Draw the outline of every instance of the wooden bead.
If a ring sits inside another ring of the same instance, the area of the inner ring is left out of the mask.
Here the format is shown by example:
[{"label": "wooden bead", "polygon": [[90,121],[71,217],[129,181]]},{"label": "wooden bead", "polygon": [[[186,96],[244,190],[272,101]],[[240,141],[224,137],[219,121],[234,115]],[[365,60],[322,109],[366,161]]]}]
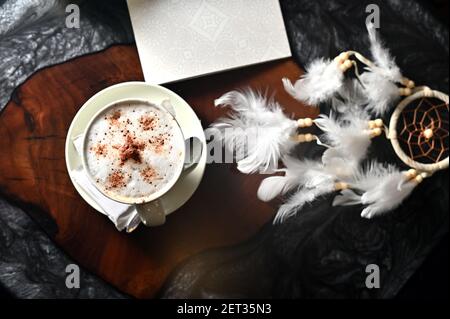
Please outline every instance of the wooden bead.
[{"label": "wooden bead", "polygon": [[412,90],[409,88],[400,88],[399,90],[399,94],[402,96],[408,96],[412,94]]},{"label": "wooden bead", "polygon": [[411,89],[415,87],[415,82],[411,80],[409,80],[406,86]]},{"label": "wooden bead", "polygon": [[339,56],[339,58],[343,61],[348,60],[350,56],[349,52],[342,52]]},{"label": "wooden bead", "polygon": [[313,124],[313,120],[310,118],[305,118],[304,121],[305,126],[307,127],[311,127]]},{"label": "wooden bead", "polygon": [[384,126],[384,124],[382,119],[376,119],[374,122],[376,126],[376,127],[380,128]]},{"label": "wooden bead", "polygon": [[381,119],[375,119],[377,120],[372,120],[368,122],[368,125],[370,129],[382,128],[384,125],[383,120]]},{"label": "wooden bead", "polygon": [[427,129],[424,131],[423,132],[424,137],[427,139],[429,139],[433,137],[434,133],[432,129],[430,128],[428,129]]},{"label": "wooden bead", "polygon": [[296,141],[299,143],[303,143],[305,142],[305,138],[304,134],[300,134],[296,136]]},{"label": "wooden bead", "polygon": [[344,182],[339,182],[335,183],[335,190],[339,191],[342,190],[349,189],[349,184]]},{"label": "wooden bead", "polygon": [[316,136],[312,134],[300,134],[296,136],[296,141],[300,143],[310,142],[316,139]]},{"label": "wooden bead", "polygon": [[334,60],[339,64],[341,65],[345,63],[345,61],[349,59],[350,55],[348,52],[343,52],[337,56]]},{"label": "wooden bead", "polygon": [[424,178],[423,177],[423,176],[419,174],[420,175],[417,175],[414,179],[415,182],[419,184],[420,183],[422,182]]},{"label": "wooden bead", "polygon": [[415,82],[407,78],[403,78],[401,81],[401,84],[407,88],[412,89],[415,87]]},{"label": "wooden bead", "polygon": [[345,72],[353,66],[352,61],[351,61],[347,59],[348,60],[346,60],[342,62],[339,61],[339,63],[342,63],[339,66],[340,70],[343,72]]},{"label": "wooden bead", "polygon": [[305,137],[306,142],[310,142],[314,140],[315,140],[315,136],[311,134],[306,134]]},{"label": "wooden bead", "polygon": [[414,169],[409,169],[405,174],[408,179],[410,180],[414,179],[417,175],[417,171]]},{"label": "wooden bead", "polygon": [[339,68],[343,73],[347,71],[347,69],[344,64],[340,64],[342,65],[339,65]]},{"label": "wooden bead", "polygon": [[372,138],[380,136],[382,133],[382,132],[381,128],[375,128],[371,130],[370,135]]},{"label": "wooden bead", "polygon": [[307,127],[311,127],[313,124],[313,120],[310,118],[302,118],[297,120],[298,126],[298,127],[302,128]]},{"label": "wooden bead", "polygon": [[343,66],[345,70],[346,71],[352,67],[353,65],[351,61],[350,60],[346,60],[343,64]]}]

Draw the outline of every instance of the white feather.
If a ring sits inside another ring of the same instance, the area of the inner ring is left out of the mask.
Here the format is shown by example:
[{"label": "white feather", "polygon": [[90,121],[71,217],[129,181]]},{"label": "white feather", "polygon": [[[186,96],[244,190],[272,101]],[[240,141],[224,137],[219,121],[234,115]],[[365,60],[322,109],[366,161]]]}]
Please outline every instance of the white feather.
[{"label": "white feather", "polygon": [[280,157],[288,153],[295,144],[290,138],[295,132],[297,128],[297,122],[289,118],[284,114],[280,105],[274,101],[270,100],[258,93],[248,90],[243,92],[233,91],[227,93],[215,101],[215,106],[230,106],[232,110],[228,117],[220,119],[210,126],[223,131],[227,128],[231,128],[234,130],[229,130],[222,137],[227,148],[243,156],[237,159],[238,169],[244,173],[252,173],[258,171],[265,172],[269,172],[276,168]]},{"label": "white feather", "polygon": [[400,171],[394,165],[386,165],[376,162],[372,162],[368,167],[357,172],[350,183],[353,189],[362,193],[359,196],[356,192],[348,191],[335,198],[333,205],[347,205],[362,204],[368,206],[362,211],[361,216],[367,218],[371,218],[390,211],[398,207],[411,193],[418,184],[414,181],[408,181],[405,173]]},{"label": "white feather", "polygon": [[400,173],[399,169],[396,166],[382,163],[372,160],[371,162],[357,170],[352,177],[352,186],[356,189],[358,189],[362,191],[366,191],[372,189],[379,184],[380,180],[383,180],[386,176],[393,175]]},{"label": "white feather", "polygon": [[264,179],[261,183],[258,189],[257,193],[257,197],[261,200],[265,202],[270,201],[276,197],[281,194],[285,194],[287,191],[295,186],[295,180],[291,179],[287,176],[272,176]]},{"label": "white feather", "polygon": [[379,190],[377,195],[380,197],[387,195],[391,195],[396,194],[396,196],[387,198],[381,201],[376,201],[367,206],[361,213],[362,217],[370,219],[376,216],[379,216],[383,214],[393,210],[399,206],[410,195],[417,185],[415,182],[411,181],[404,184],[402,188],[393,193],[389,191],[387,187],[383,189]]},{"label": "white feather", "polygon": [[332,115],[328,116],[324,115],[320,115],[315,121],[316,126],[320,128],[324,133],[320,138],[322,143],[328,144],[329,148],[323,153],[322,160],[325,166],[333,166],[341,172],[334,172],[339,176],[353,174],[355,169],[359,166],[360,162],[366,157],[368,149],[371,143],[370,131],[368,129],[368,118],[367,114],[361,111],[355,111],[344,115],[338,119]]},{"label": "white feather", "polygon": [[[363,204],[368,206],[362,211],[361,216],[367,218],[371,218],[391,211],[401,205],[401,204],[411,193],[418,184],[414,181],[405,182],[405,174],[399,172],[399,173],[388,176],[372,189],[364,193],[361,198]],[[402,184],[401,188],[398,184]]]},{"label": "white feather", "polygon": [[358,160],[348,156],[343,150],[334,148],[329,148],[323,153],[322,157],[322,161],[324,169],[335,176],[337,177],[337,181],[342,181],[347,179],[354,174],[355,170],[357,170],[360,164]]},{"label": "white feather", "polygon": [[394,59],[391,55],[388,49],[386,49],[378,38],[376,30],[373,23],[368,23],[367,26],[371,48],[371,52],[374,62],[374,66],[365,68],[368,72],[363,73],[360,77],[360,79],[363,85],[364,94],[367,100],[366,106],[367,110],[378,116],[385,115],[400,97],[399,89],[395,83],[400,83],[403,77]]},{"label": "white feather", "polygon": [[367,105],[367,99],[363,87],[358,79],[345,79],[341,88],[336,95],[331,98],[331,105],[332,109],[340,113],[346,113],[350,114],[356,112],[360,112],[362,106]]},{"label": "white feather", "polygon": [[310,203],[317,199],[319,197],[334,192],[334,182],[329,184],[324,184],[320,186],[313,188],[304,188],[300,189],[293,195],[289,198],[287,202],[280,207],[274,219],[274,223],[281,223],[290,217],[294,216],[305,204]]},{"label": "white feather", "polygon": [[300,101],[306,102],[311,105],[316,105],[329,99],[338,91],[339,91],[343,83],[344,75],[335,60],[331,60],[317,59],[310,64],[306,69],[307,72],[293,85],[289,79],[285,78],[282,80],[285,89],[291,96]]},{"label": "white feather", "polygon": [[401,72],[394,59],[391,55],[388,49],[384,47],[382,43],[378,38],[376,29],[373,24],[374,23],[369,22],[366,26],[368,31],[371,48],[371,53],[377,68],[370,71],[377,73],[376,72],[380,73],[386,77],[391,81],[396,82],[400,82],[402,78]]},{"label": "white feather", "polygon": [[310,160],[300,160],[290,157],[283,158],[283,162],[287,168],[277,170],[286,174],[283,176],[272,176],[263,180],[257,192],[258,198],[264,201],[269,201],[275,198],[276,196],[284,194],[296,187],[313,187],[317,184],[320,184],[319,176],[318,172],[322,169],[320,163]]},{"label": "white feather", "polygon": [[333,206],[349,206],[361,204],[361,196],[356,193],[355,192],[355,191],[348,189],[344,189],[346,190],[342,190],[340,194],[336,195],[333,201]]},{"label": "white feather", "polygon": [[[275,218],[274,222],[282,222],[293,215],[302,208],[305,204],[313,201],[317,198],[335,191],[335,185],[337,181],[349,182],[356,179],[358,175],[359,164],[358,160],[348,158],[346,154],[341,150],[334,148],[330,148],[323,154],[328,154],[328,160],[322,159],[324,163],[308,160],[302,161],[288,157],[282,160],[286,166],[286,174],[275,179],[269,178],[262,188],[258,193],[260,198],[271,199],[280,194],[283,194],[296,187],[298,188],[297,192],[284,204],[280,208]],[[347,197],[344,202],[348,204],[349,200],[354,204],[361,201],[361,196],[356,195]],[[363,180],[367,182],[371,180],[366,178]],[[363,179],[361,174],[361,186]],[[336,152],[334,156],[332,152]]]},{"label": "white feather", "polygon": [[400,94],[399,89],[396,84],[384,76],[378,73],[374,72],[364,72],[360,77],[363,84],[364,88],[365,95],[367,100],[366,105],[366,109],[370,112],[378,116],[381,116],[387,113],[391,108],[400,98]]},{"label": "white feather", "polygon": [[285,157],[283,161],[286,168],[278,170],[280,172],[284,172],[284,176],[274,176],[268,177],[262,181],[258,189],[258,198],[263,201],[266,202],[270,201],[279,195],[287,194],[287,192],[300,185],[308,184],[312,182],[310,177],[312,172],[317,170],[321,166],[317,162],[308,160],[300,160],[290,157]]},{"label": "white feather", "polygon": [[[274,223],[281,222],[292,216],[306,204],[312,202],[318,197],[334,191],[334,187],[335,183],[338,178],[333,174],[333,170],[325,167],[319,162],[311,160],[299,160],[291,157],[287,157],[282,160],[286,166],[286,173],[284,181],[271,179],[268,184],[264,184],[263,194],[260,194],[261,197],[269,198],[273,198],[279,194],[283,194],[292,189],[297,188],[296,193],[289,198],[287,202],[280,207],[275,218]],[[271,192],[269,189],[271,185],[278,190]]]},{"label": "white feather", "polygon": [[356,169],[353,175],[344,180],[352,185],[353,190],[345,190],[341,191],[341,194],[336,196],[333,202],[333,206],[345,206],[362,204],[361,194],[364,192],[374,188],[383,177],[391,174],[397,171],[396,167],[392,165],[384,165],[375,161],[371,161],[367,166]]},{"label": "white feather", "polygon": [[325,168],[320,161],[311,160],[307,159],[301,160],[291,157],[287,157],[283,159],[283,160],[289,175],[297,177],[297,184],[299,187],[312,188],[318,187],[324,184],[327,184],[334,181],[336,178],[333,170]]}]

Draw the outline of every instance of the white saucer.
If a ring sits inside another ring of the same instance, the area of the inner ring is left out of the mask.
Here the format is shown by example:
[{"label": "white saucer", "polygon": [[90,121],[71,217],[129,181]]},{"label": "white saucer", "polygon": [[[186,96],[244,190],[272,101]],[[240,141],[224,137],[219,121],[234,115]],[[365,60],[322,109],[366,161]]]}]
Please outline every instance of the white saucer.
[{"label": "white saucer", "polygon": [[100,108],[117,100],[131,98],[146,99],[154,102],[158,104],[164,100],[169,99],[175,110],[175,116],[183,132],[184,138],[197,137],[203,142],[203,153],[199,162],[195,167],[182,173],[180,178],[177,182],[166,194],[161,197],[167,215],[173,212],[182,206],[193,194],[197,188],[203,176],[206,164],[206,142],[203,130],[200,121],[188,103],[175,93],[161,86],[148,84],[143,82],[124,82],[107,88],[99,92],[89,99],[80,109],[75,116],[71,124],[67,134],[65,146],[65,154],[67,169],[72,182],[77,191],[87,203],[99,212],[103,213],[103,211],[99,206],[81,186],[74,181],[71,173],[76,169],[82,165],[81,159],[72,142],[74,138],[83,133],[90,120]]}]

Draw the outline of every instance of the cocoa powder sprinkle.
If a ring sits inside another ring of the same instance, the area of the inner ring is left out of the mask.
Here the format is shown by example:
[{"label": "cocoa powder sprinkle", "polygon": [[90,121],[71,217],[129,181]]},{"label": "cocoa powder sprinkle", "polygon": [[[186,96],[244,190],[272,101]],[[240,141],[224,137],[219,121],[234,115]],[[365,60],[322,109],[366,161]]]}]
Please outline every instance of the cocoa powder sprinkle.
[{"label": "cocoa powder sprinkle", "polygon": [[143,178],[146,182],[151,184],[154,180],[159,179],[158,175],[156,171],[156,170],[149,166],[145,168],[140,172],[140,173]]},{"label": "cocoa powder sprinkle", "polygon": [[107,154],[107,149],[105,144],[101,144],[99,143],[89,149],[94,152],[97,156],[97,157],[101,156],[105,157]]},{"label": "cocoa powder sprinkle", "polygon": [[150,144],[153,148],[156,153],[160,153],[162,152],[167,140],[167,137],[163,135],[159,135],[149,140]]},{"label": "cocoa powder sprinkle", "polygon": [[121,116],[121,110],[117,110],[115,111],[110,115],[109,120],[111,125],[117,125],[119,124],[119,120]]},{"label": "cocoa powder sprinkle", "polygon": [[127,186],[126,185],[125,181],[125,177],[124,175],[120,170],[116,170],[111,174],[109,175],[108,180],[108,188],[111,189],[119,188]]},{"label": "cocoa powder sprinkle", "polygon": [[139,123],[140,123],[142,128],[144,131],[153,130],[155,127],[157,122],[155,118],[148,115],[144,115],[140,117]]},{"label": "cocoa powder sprinkle", "polygon": [[119,148],[119,152],[120,160],[121,165],[125,165],[123,164],[130,159],[136,161],[134,162],[140,163],[142,162],[141,153],[141,152],[145,147],[145,143],[137,141],[136,138],[130,135],[127,135],[125,144],[124,144]]}]

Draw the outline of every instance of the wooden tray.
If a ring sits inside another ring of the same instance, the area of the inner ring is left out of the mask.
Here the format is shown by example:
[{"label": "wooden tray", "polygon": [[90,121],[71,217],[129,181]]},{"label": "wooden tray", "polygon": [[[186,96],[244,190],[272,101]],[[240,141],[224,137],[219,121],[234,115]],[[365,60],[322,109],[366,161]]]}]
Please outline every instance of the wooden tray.
[{"label": "wooden tray", "polygon": [[[178,211],[170,215],[165,226],[157,228],[140,227],[133,234],[119,233],[109,220],[85,203],[75,190],[66,171],[64,155],[64,143],[69,126],[77,111],[89,97],[108,86],[125,81],[144,80],[135,46],[115,46],[99,53],[78,58],[37,72],[16,90],[11,100],[0,116],[0,194],[23,208],[39,221],[51,237],[80,265],[92,271],[119,289],[136,297],[154,297],[169,274],[180,261],[205,249],[238,243],[255,234],[273,215],[276,210],[277,203],[262,203],[255,197],[261,176],[247,176],[238,172],[233,164],[208,164],[203,180],[194,196]],[[288,59],[173,84],[167,86],[185,99],[193,108],[205,127],[225,112],[213,107],[213,100],[229,90],[250,86],[264,90],[268,88],[285,107],[287,112],[300,116],[313,116],[317,114],[315,109],[302,106],[287,95],[282,88],[281,79],[284,75],[294,81],[302,72],[292,60]]]}]

